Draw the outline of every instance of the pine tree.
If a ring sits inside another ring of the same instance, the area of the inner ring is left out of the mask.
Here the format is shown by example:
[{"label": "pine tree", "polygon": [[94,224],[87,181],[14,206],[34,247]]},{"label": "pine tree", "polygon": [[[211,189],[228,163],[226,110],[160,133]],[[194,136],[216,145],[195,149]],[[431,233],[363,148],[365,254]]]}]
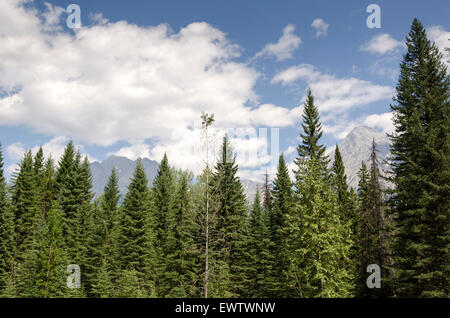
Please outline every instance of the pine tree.
[{"label": "pine tree", "polygon": [[354,216],[351,208],[352,204],[347,182],[347,177],[345,173],[345,169],[341,154],[338,145],[336,145],[334,156],[334,160],[332,168],[333,184],[338,196],[339,214],[343,221],[352,221]]},{"label": "pine tree", "polygon": [[269,217],[269,228],[273,259],[273,263],[271,267],[272,272],[269,280],[272,286],[270,288],[272,297],[286,297],[291,296],[291,290],[288,286],[286,274],[288,267],[288,255],[289,253],[287,244],[285,240],[284,234],[287,224],[287,215],[292,213],[293,205],[293,197],[292,182],[289,176],[289,173],[282,153],[279,158],[277,173],[273,185],[272,193],[274,201]]},{"label": "pine tree", "polygon": [[349,262],[348,258],[351,245],[351,241],[348,238],[348,224],[341,221],[338,212],[337,195],[330,185],[327,177],[323,175],[323,163],[315,160],[307,160],[299,172],[302,182],[296,184],[299,196],[294,213],[289,214],[287,222],[288,226],[285,231],[290,252],[289,259],[289,268],[288,275],[290,286],[298,297],[348,297],[352,295],[352,273],[348,268],[342,265]]},{"label": "pine tree", "polygon": [[216,164],[211,188],[214,189],[213,199],[216,203],[215,210],[216,215],[215,236],[214,241],[211,246],[214,253],[215,276],[220,273],[220,278],[216,277],[216,289],[211,292],[220,297],[237,296],[243,294],[245,287],[245,270],[244,265],[247,224],[247,210],[245,197],[240,179],[237,175],[238,168],[228,136],[224,136],[222,145],[219,157]]},{"label": "pine tree", "polygon": [[120,261],[121,269],[126,270],[131,270],[136,271],[139,278],[142,278],[146,265],[147,241],[147,222],[149,210],[149,195],[148,180],[142,162],[138,160],[133,176],[123,203],[123,209],[120,220],[120,235],[119,239],[120,245]]},{"label": "pine tree", "polygon": [[55,203],[51,210],[49,210],[45,218],[42,217],[37,229],[37,251],[38,271],[36,274],[36,282],[38,289],[38,297],[62,297],[66,289],[66,266],[64,248],[64,241],[62,235],[64,221],[62,212]]},{"label": "pine tree", "polygon": [[35,155],[33,161],[33,167],[35,175],[35,179],[36,189],[38,197],[39,203],[39,209],[42,210],[43,208],[42,196],[43,196],[45,177],[45,159],[42,147],[41,146]]},{"label": "pine tree", "polygon": [[139,273],[134,269],[128,269],[122,271],[120,278],[118,282],[118,286],[117,291],[115,296],[121,298],[141,298],[145,297],[145,292],[140,281],[139,277]]},{"label": "pine tree", "polygon": [[19,261],[22,259],[23,253],[32,240],[33,232],[33,228],[38,209],[37,203],[37,191],[35,181],[35,175],[33,167],[33,159],[31,151],[26,152],[22,161],[19,166],[19,170],[14,173],[13,178],[13,185],[12,202],[14,214],[16,250],[16,260]]},{"label": "pine tree", "polygon": [[96,278],[92,287],[92,296],[99,298],[107,298],[114,297],[116,293],[112,282],[112,278],[107,264],[103,261],[96,274]]},{"label": "pine tree", "polygon": [[14,258],[14,215],[10,206],[9,205],[6,186],[6,181],[3,172],[3,157],[0,143],[0,291],[7,286],[8,279],[11,275]]},{"label": "pine tree", "polygon": [[263,206],[266,211],[272,211],[273,199],[271,191],[271,187],[269,181],[269,175],[266,171],[265,177],[265,181],[263,191]]},{"label": "pine tree", "polygon": [[164,284],[164,278],[166,267],[167,248],[168,222],[168,218],[172,215],[174,207],[175,186],[173,172],[169,165],[167,157],[165,153],[161,162],[151,190],[152,196],[152,202],[150,220],[150,229],[152,249],[154,257],[151,267],[153,272],[153,278],[155,283],[156,293],[159,297],[164,297],[171,287]]},{"label": "pine tree", "polygon": [[303,142],[297,146],[298,157],[294,161],[298,169],[295,171],[296,179],[298,179],[301,166],[306,159],[315,160],[323,164],[324,170],[326,169],[329,161],[325,154],[325,147],[318,142],[322,135],[322,126],[320,122],[320,118],[318,109],[314,102],[314,97],[310,89],[308,89],[307,95],[303,110],[302,122],[301,126],[305,134],[299,134]]},{"label": "pine tree", "polygon": [[[388,246],[388,235],[387,230],[389,220],[385,217],[385,204],[383,198],[383,191],[380,183],[381,177],[378,158],[377,157],[377,147],[374,139],[373,141],[370,158],[371,164],[367,195],[369,213],[366,215],[369,225],[371,248],[370,247],[371,253],[369,263],[365,264],[366,267],[369,264],[376,264],[380,266],[381,270],[382,284],[384,283],[389,275],[387,268],[391,265]],[[383,297],[388,296],[388,289],[386,285],[380,290],[370,290],[367,296],[376,297]]]},{"label": "pine tree", "polygon": [[46,216],[40,215],[37,217],[33,228],[33,234],[32,239],[27,246],[27,250],[23,253],[23,260],[18,267],[17,290],[21,297],[61,297],[65,295],[66,289],[66,278],[65,273],[66,265],[64,249],[64,241],[62,236],[63,222],[64,221],[62,211],[58,209],[56,202],[53,208],[48,212]]},{"label": "pine tree", "polygon": [[75,160],[75,149],[74,145],[71,140],[66,146],[63,154],[59,161],[58,168],[56,172],[56,181],[57,189],[56,187],[57,192],[61,192],[61,188],[67,186],[67,183],[70,182],[69,178],[74,168]]},{"label": "pine tree", "polygon": [[174,201],[174,205],[169,214],[167,219],[168,223],[168,229],[166,247],[167,254],[164,275],[164,284],[167,290],[166,297],[184,297],[193,296],[195,292],[192,287],[196,281],[195,266],[195,262],[196,250],[193,239],[196,229],[191,209],[191,201],[189,197],[189,193],[188,176],[184,173],[180,173],[178,187]]},{"label": "pine tree", "polygon": [[370,231],[370,227],[367,215],[369,208],[368,194],[369,188],[369,181],[370,175],[366,163],[362,160],[358,175],[359,179],[357,191],[358,201],[358,211],[356,229],[356,243],[358,247],[356,251],[357,258],[356,281],[356,292],[358,297],[367,297],[367,287],[366,282],[367,274],[366,272],[367,264],[370,264],[369,256],[371,253],[369,249],[370,245],[369,235]]},{"label": "pine tree", "polygon": [[268,282],[270,278],[272,258],[270,251],[270,245],[269,224],[267,220],[266,212],[262,206],[258,188],[251,208],[249,226],[249,238],[248,249],[250,266],[247,274],[249,283],[247,296],[258,297],[267,297],[269,294],[267,290],[270,286]]},{"label": "pine tree", "polygon": [[[358,239],[357,226],[359,221],[358,214],[357,198],[352,188],[349,192],[347,181],[347,177],[345,173],[345,169],[341,154],[338,145],[336,145],[334,156],[334,161],[332,167],[332,182],[334,190],[337,194],[338,213],[342,224],[345,224],[348,231],[346,234],[346,239],[352,242],[349,252],[348,258],[344,258],[342,266],[347,268],[352,274],[355,279],[356,280],[358,269],[359,258],[358,251]],[[352,285],[358,285],[357,281],[354,281]]]},{"label": "pine tree", "polygon": [[438,48],[427,39],[426,30],[418,20],[414,19],[410,32],[406,39],[407,51],[400,66],[400,75],[396,89],[397,93],[391,108],[394,113],[395,132],[391,137],[391,164],[395,194],[392,198],[392,211],[395,223],[394,257],[395,295],[409,297],[446,297],[450,295],[448,246],[450,238],[449,232],[450,188],[450,175],[449,171],[450,153],[449,131],[450,125],[449,77]]},{"label": "pine tree", "polygon": [[100,252],[105,269],[105,272],[110,272],[111,280],[114,281],[118,278],[115,274],[117,268],[120,268],[118,261],[120,257],[119,252],[119,224],[120,218],[119,209],[120,191],[118,185],[119,181],[116,168],[113,168],[105,186],[103,194],[100,201],[99,218],[100,227],[99,232],[99,238],[102,244]]},{"label": "pine tree", "polygon": [[56,197],[56,186],[55,173],[56,173],[53,160],[50,156],[46,161],[44,165],[42,179],[43,177],[41,192],[41,204],[42,214],[45,216],[50,209]]}]

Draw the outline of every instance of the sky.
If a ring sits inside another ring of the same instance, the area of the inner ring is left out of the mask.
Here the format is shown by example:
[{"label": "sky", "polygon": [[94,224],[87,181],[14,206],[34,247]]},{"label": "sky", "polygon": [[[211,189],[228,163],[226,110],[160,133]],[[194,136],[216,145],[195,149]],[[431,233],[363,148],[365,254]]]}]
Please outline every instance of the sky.
[{"label": "sky", "polygon": [[[235,149],[242,179],[262,180],[264,172],[274,173],[279,153],[283,153],[291,167],[299,140],[302,109],[307,88],[311,88],[321,115],[324,133],[322,142],[330,149],[344,138],[355,126],[365,125],[387,133],[392,131],[390,105],[394,96],[400,62],[405,51],[405,38],[415,16],[426,26],[429,38],[443,51],[445,61],[450,58],[443,48],[450,46],[449,18],[450,2],[434,0],[422,1],[331,1],[205,0],[127,1],[99,0],[44,1],[0,0],[0,135],[7,176],[11,175],[27,148],[35,152],[40,146],[57,161],[69,139],[73,140],[82,153],[92,161],[102,161],[112,154],[131,158],[146,157],[159,161],[166,152],[170,163],[179,168],[201,172],[205,158],[200,131],[200,115],[203,111],[214,113],[216,121],[210,132],[212,149],[219,144],[224,133],[229,135]],[[380,28],[368,28],[367,19],[373,12],[366,8],[373,3],[380,7]],[[81,28],[70,28],[67,22],[73,11],[66,8],[73,3],[80,7]]]}]

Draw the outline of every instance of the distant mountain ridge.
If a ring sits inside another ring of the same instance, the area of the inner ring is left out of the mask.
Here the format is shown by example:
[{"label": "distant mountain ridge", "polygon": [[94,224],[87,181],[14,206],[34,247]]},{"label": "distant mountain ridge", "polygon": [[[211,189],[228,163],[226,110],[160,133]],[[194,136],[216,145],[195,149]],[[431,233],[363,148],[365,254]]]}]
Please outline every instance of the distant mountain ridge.
[{"label": "distant mountain ridge", "polygon": [[[350,186],[356,189],[359,181],[358,172],[361,166],[362,161],[368,163],[368,168],[370,165],[370,156],[372,144],[372,140],[374,139],[376,143],[378,152],[377,155],[381,169],[387,170],[386,160],[390,154],[389,143],[390,145],[389,139],[386,134],[369,127],[364,126],[360,126],[354,128],[344,139],[338,146],[340,150],[344,164],[349,186]],[[334,156],[334,149],[328,154],[332,164]]]},{"label": "distant mountain ridge", "polygon": [[[90,165],[93,178],[93,191],[97,196],[102,193],[113,168],[116,167],[119,181],[119,188],[123,200],[123,198],[127,191],[128,186],[132,177],[137,162],[124,157],[116,156],[113,155],[101,162],[94,162]],[[156,161],[146,158],[142,158],[141,160],[147,176],[149,180],[149,185],[151,185],[157,173],[159,165]]]},{"label": "distant mountain ridge", "polygon": [[[353,129],[339,145],[347,175],[347,179],[350,186],[356,189],[359,179],[357,175],[361,165],[361,161],[369,163],[372,140],[374,139],[377,144],[378,156],[382,170],[387,168],[384,162],[389,154],[389,140],[386,135],[372,128],[363,126],[360,126]],[[91,168],[93,179],[93,191],[97,196],[102,193],[114,166],[118,169],[119,187],[123,199],[126,193],[137,162],[127,158],[113,155],[101,162],[95,162],[91,163]],[[147,176],[149,180],[150,187],[157,173],[159,165],[156,161],[145,158],[141,158]],[[248,180],[241,180],[248,201],[252,202],[255,195],[257,185],[262,190],[262,183]],[[334,149],[328,153],[332,165],[334,154]]]}]

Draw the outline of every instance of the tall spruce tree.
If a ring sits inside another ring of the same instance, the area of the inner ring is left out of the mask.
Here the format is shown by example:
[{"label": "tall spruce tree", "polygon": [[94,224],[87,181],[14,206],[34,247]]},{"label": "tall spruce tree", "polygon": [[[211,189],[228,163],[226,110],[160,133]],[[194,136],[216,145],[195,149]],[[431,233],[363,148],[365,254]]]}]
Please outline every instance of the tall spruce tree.
[{"label": "tall spruce tree", "polygon": [[[112,272],[116,269],[120,267],[117,263],[119,257],[118,252],[118,230],[120,218],[119,201],[121,196],[118,184],[119,180],[117,173],[117,169],[113,168],[104,189],[103,197],[101,197],[100,216],[102,226],[101,227],[101,231],[102,245],[101,250],[103,261],[106,265],[106,269]],[[113,279],[116,278],[113,274]]]},{"label": "tall spruce tree", "polygon": [[274,202],[269,217],[269,227],[273,261],[271,268],[271,274],[269,280],[270,285],[269,289],[272,297],[284,297],[291,296],[292,291],[287,281],[286,273],[289,265],[288,258],[288,247],[286,242],[284,233],[287,226],[287,217],[292,211],[294,202],[292,182],[289,176],[289,172],[285,162],[283,154],[280,154],[276,176],[273,182],[272,194]]},{"label": "tall spruce tree", "polygon": [[299,172],[302,182],[297,183],[298,195],[295,211],[288,215],[287,226],[285,231],[290,252],[289,263],[288,280],[292,289],[297,297],[348,297],[353,295],[352,276],[351,270],[342,264],[349,264],[348,258],[350,253],[351,241],[348,237],[349,228],[348,223],[342,221],[339,216],[336,192],[332,188],[327,177],[323,173],[323,163],[313,159],[304,162]]},{"label": "tall spruce tree", "polygon": [[35,180],[35,175],[33,167],[33,157],[31,151],[27,151],[21,163],[20,163],[18,171],[14,172],[13,177],[13,185],[12,202],[14,214],[15,230],[16,260],[20,262],[25,251],[33,238],[33,228],[38,209],[37,200],[37,192]]},{"label": "tall spruce tree", "polygon": [[211,294],[221,297],[238,296],[244,293],[246,280],[245,279],[245,251],[247,224],[247,209],[245,197],[242,185],[238,176],[237,177],[238,166],[235,162],[235,157],[228,136],[224,136],[222,145],[219,157],[217,161],[212,182],[213,193],[216,204],[216,220],[215,237],[211,247],[214,252],[215,279],[216,285]]},{"label": "tall spruce tree", "polygon": [[334,156],[334,161],[331,169],[332,171],[332,181],[333,187],[337,195],[338,212],[342,224],[345,224],[348,230],[346,238],[351,242],[351,244],[348,257],[343,258],[343,262],[342,266],[347,268],[354,278],[353,285],[358,285],[356,280],[358,269],[358,234],[357,230],[358,220],[358,207],[356,194],[348,188],[347,177],[345,173],[345,169],[341,153],[337,144],[336,146]]},{"label": "tall spruce tree", "polygon": [[173,213],[175,192],[176,191],[173,172],[169,164],[168,159],[165,153],[161,162],[151,190],[152,194],[152,201],[150,221],[151,235],[152,252],[154,253],[153,262],[151,266],[157,296],[163,297],[167,294],[168,287],[164,282],[164,278],[166,267],[166,259],[168,251],[166,249],[167,245],[168,225],[168,218]]},{"label": "tall spruce tree", "polygon": [[325,170],[329,161],[325,154],[325,146],[318,143],[322,135],[322,125],[321,125],[319,112],[317,107],[314,103],[314,97],[310,89],[308,88],[306,99],[303,110],[302,121],[301,127],[303,131],[300,135],[302,142],[297,148],[298,156],[294,161],[297,167],[295,173],[297,180],[301,170],[301,166],[305,160],[315,160],[323,164]]},{"label": "tall spruce tree", "polygon": [[450,237],[449,231],[450,191],[450,142],[449,138],[450,126],[449,76],[441,54],[435,44],[428,40],[425,29],[418,19],[414,19],[409,34],[406,39],[407,51],[400,66],[400,75],[396,89],[397,93],[391,108],[394,113],[393,120],[396,132],[391,136],[391,164],[395,193],[392,198],[392,211],[395,222],[394,257],[395,295],[407,297],[446,297],[450,296],[449,269],[449,256],[448,249]]},{"label": "tall spruce tree", "polygon": [[334,160],[332,168],[333,184],[337,194],[339,209],[339,214],[343,221],[351,221],[353,218],[352,204],[347,182],[347,177],[345,173],[345,169],[341,154],[338,145],[336,145],[334,156]]},{"label": "tall spruce tree", "polygon": [[98,297],[105,298],[114,296],[114,284],[119,278],[120,271],[116,271],[120,268],[119,260],[120,256],[119,252],[119,209],[118,205],[120,198],[120,192],[118,186],[117,168],[113,168],[106,184],[104,188],[104,192],[100,198],[97,212],[94,216],[92,230],[90,237],[89,247],[90,263],[92,266],[91,276],[92,288],[91,292],[94,297]]},{"label": "tall spruce tree", "polygon": [[246,296],[259,297],[266,297],[269,295],[268,291],[271,269],[272,257],[270,247],[269,222],[267,222],[266,211],[261,204],[259,190],[258,188],[256,193],[250,213],[248,250],[250,267],[249,265],[248,276],[249,285]]},{"label": "tall spruce tree", "polygon": [[166,248],[167,257],[166,258],[164,276],[164,282],[167,292],[164,294],[168,297],[191,297],[195,295],[194,285],[197,278],[195,272],[195,259],[197,252],[193,239],[196,229],[192,213],[190,192],[187,173],[179,172],[177,180],[177,188],[174,199],[174,205],[167,219],[168,225]]},{"label": "tall spruce tree", "polygon": [[269,175],[266,170],[265,177],[265,179],[263,191],[263,206],[266,211],[271,211],[272,209],[273,203],[273,199],[271,191],[271,186],[269,180]]},{"label": "tall spruce tree", "polygon": [[147,245],[147,233],[148,227],[147,223],[149,211],[149,195],[148,180],[141,160],[138,160],[133,176],[123,203],[123,209],[120,220],[120,264],[122,269],[125,270],[123,279],[133,278],[131,273],[136,273],[140,281],[139,285],[142,287],[142,280],[144,275],[144,271],[146,267]]},{"label": "tall spruce tree", "polygon": [[11,275],[14,258],[14,219],[14,215],[9,203],[7,192],[6,183],[3,168],[3,157],[0,143],[0,294],[6,287],[8,279]]}]

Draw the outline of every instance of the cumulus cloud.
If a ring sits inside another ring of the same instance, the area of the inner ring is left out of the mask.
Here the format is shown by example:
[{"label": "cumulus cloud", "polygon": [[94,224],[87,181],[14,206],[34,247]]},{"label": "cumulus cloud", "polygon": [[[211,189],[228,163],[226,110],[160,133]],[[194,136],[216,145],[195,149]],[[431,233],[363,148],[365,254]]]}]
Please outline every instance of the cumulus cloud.
[{"label": "cumulus cloud", "polygon": [[[190,125],[204,109],[215,113],[220,124],[250,125],[254,123],[258,109],[245,105],[256,100],[253,86],[258,75],[254,69],[233,60],[239,54],[237,46],[229,42],[224,33],[206,23],[193,23],[183,28],[177,33],[171,33],[169,26],[139,27],[123,21],[80,28],[72,37],[69,33],[43,34],[39,32],[42,22],[36,17],[37,13],[16,5],[9,1],[9,6],[0,11],[2,21],[5,16],[28,15],[35,24],[17,34],[2,27],[0,31],[4,37],[0,44],[1,77],[0,85],[7,94],[0,101],[0,124],[18,125],[23,124],[43,133],[74,135],[86,142],[107,146],[119,140],[168,136],[174,127]],[[280,122],[271,123],[279,126]]]},{"label": "cumulus cloud", "polygon": [[[64,149],[71,139],[65,136],[58,136],[53,138],[49,141],[45,143],[40,146],[35,146],[30,149],[35,155],[41,146],[42,147],[44,154],[47,158],[51,156],[55,161],[58,161],[64,152]],[[6,154],[10,160],[18,161],[22,160],[25,153],[28,149],[20,141],[15,143],[11,144],[6,147]],[[93,157],[86,153],[84,145],[79,144],[75,144],[75,148],[80,150],[83,157],[87,156],[90,162],[97,161],[97,159]]]},{"label": "cumulus cloud", "polygon": [[367,52],[381,55],[394,52],[399,48],[404,46],[404,43],[401,42],[394,39],[391,35],[386,33],[381,33],[383,34],[378,34],[374,36],[367,42],[359,48],[363,51],[367,51]]},{"label": "cumulus cloud", "polygon": [[278,61],[282,61],[293,57],[293,52],[300,46],[301,42],[301,38],[294,34],[295,26],[290,24],[284,28],[282,37],[278,41],[277,43],[272,43],[268,44],[259,52],[253,57],[256,58],[264,56],[275,57]]},{"label": "cumulus cloud", "polygon": [[318,37],[322,37],[327,35],[327,31],[329,26],[329,24],[325,23],[325,21],[323,19],[319,18],[317,19],[315,19],[311,25],[315,31],[315,36]]},{"label": "cumulus cloud", "polygon": [[15,160],[21,160],[26,150],[24,146],[21,142],[18,142],[11,144],[6,147],[6,154],[10,159]]},{"label": "cumulus cloud", "polygon": [[[64,152],[64,149],[70,140],[67,136],[57,136],[45,143],[40,146],[35,146],[29,149],[21,142],[12,143],[6,147],[6,154],[9,161],[13,161],[14,163],[6,167],[6,172],[11,175],[15,171],[19,168],[18,164],[23,158],[26,151],[31,150],[34,156],[40,148],[38,147],[42,147],[45,157],[48,158],[50,157],[57,163]],[[89,162],[98,161],[97,159],[91,156],[85,151],[85,147],[80,144],[75,144],[75,148],[79,150],[83,158],[87,155]]]},{"label": "cumulus cloud", "polygon": [[448,66],[450,66],[450,51],[445,50],[450,48],[450,31],[444,30],[446,29],[442,26],[432,26],[428,28],[427,29],[427,34],[430,40],[436,44],[436,45],[442,53],[444,59]]},{"label": "cumulus cloud", "polygon": [[378,128],[382,130],[383,132],[388,133],[392,133],[394,130],[394,126],[392,121],[393,113],[389,112],[381,114],[373,114],[366,117],[363,123],[363,125],[368,126],[374,128]]},{"label": "cumulus cloud", "polygon": [[106,155],[114,155],[128,158],[132,160],[135,160],[139,158],[151,158],[150,149],[150,145],[149,145],[145,143],[138,143],[125,147],[124,147],[115,152],[111,152]]},{"label": "cumulus cloud", "polygon": [[340,78],[333,75],[322,73],[313,66],[308,64],[302,64],[287,69],[275,75],[271,82],[274,83],[280,83],[283,85],[289,85],[298,80],[303,80],[307,82],[315,97],[319,108],[322,112],[327,113],[338,114],[355,107],[363,106],[381,100],[392,98],[394,92],[392,88],[387,86],[376,85],[370,82],[352,77]]},{"label": "cumulus cloud", "polygon": [[[170,151],[178,145],[188,143],[182,137],[189,138],[194,135],[191,128],[203,110],[216,114],[217,127],[242,127],[259,126],[282,127],[292,124],[290,109],[270,104],[258,105],[258,97],[253,87],[259,75],[255,69],[244,63],[237,62],[241,48],[229,41],[225,33],[205,22],[192,23],[175,32],[166,24],[142,27],[122,21],[111,23],[99,13],[90,17],[94,24],[68,32],[61,29],[61,8],[47,4],[45,12],[40,12],[28,4],[25,8],[23,1],[8,0],[0,2],[0,121],[0,125],[25,126],[33,131],[51,136],[66,136],[91,145],[109,146],[119,141],[128,141],[131,145],[116,152],[131,157],[148,155],[159,161],[163,149]],[[299,46],[300,38],[294,35],[294,26],[287,26],[279,43],[267,47],[266,54],[272,54],[281,59],[291,56],[293,50]],[[173,154],[172,164],[182,163],[184,159]],[[153,149],[135,140],[151,140]],[[172,138],[175,131],[184,131],[184,136]]]}]

